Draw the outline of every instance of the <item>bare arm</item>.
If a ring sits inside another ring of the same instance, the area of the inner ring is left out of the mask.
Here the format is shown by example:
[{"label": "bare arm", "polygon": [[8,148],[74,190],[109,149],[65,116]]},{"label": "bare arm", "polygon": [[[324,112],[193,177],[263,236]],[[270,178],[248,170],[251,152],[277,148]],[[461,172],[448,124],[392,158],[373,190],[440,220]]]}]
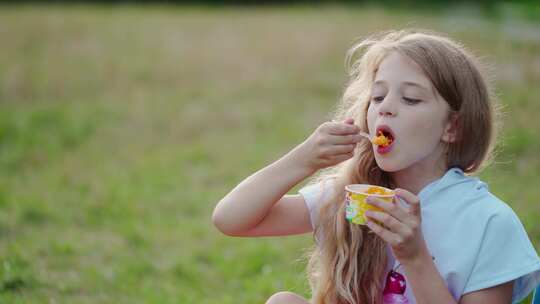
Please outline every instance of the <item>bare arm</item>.
[{"label": "bare arm", "polygon": [[512,303],[512,298],[514,281],[510,281],[496,286],[476,291],[463,295],[459,303],[460,304],[470,304],[483,303],[504,304],[508,304]]},{"label": "bare arm", "polygon": [[[314,172],[310,169],[299,165],[294,153],[289,153],[277,161],[258,171],[244,180],[222,199],[215,208],[213,215],[213,222],[215,226],[225,234],[240,236],[246,232],[260,223],[274,205],[279,206],[284,203],[290,206],[291,202],[286,199],[280,204],[276,204],[289,190]],[[303,203],[297,200],[296,203]]]},{"label": "bare arm", "polygon": [[285,195],[289,190],[318,170],[339,163],[352,157],[357,142],[363,138],[358,134],[359,128],[353,124],[353,119],[348,119],[344,123],[330,122],[322,124],[308,139],[278,160],[249,176],[239,184],[218,203],[213,212],[212,221],[219,230],[228,235],[241,236],[285,235],[307,232],[310,231],[308,211],[300,195]]}]

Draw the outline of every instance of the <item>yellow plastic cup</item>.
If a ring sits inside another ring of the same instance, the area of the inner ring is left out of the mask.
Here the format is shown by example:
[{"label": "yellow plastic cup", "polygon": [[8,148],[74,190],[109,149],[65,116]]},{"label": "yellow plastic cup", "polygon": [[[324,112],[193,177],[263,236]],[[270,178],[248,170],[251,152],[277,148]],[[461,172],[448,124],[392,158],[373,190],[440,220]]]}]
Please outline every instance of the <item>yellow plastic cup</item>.
[{"label": "yellow plastic cup", "polygon": [[373,196],[389,203],[393,203],[393,199],[395,195],[393,190],[384,187],[366,184],[353,184],[345,186],[346,196],[346,219],[353,224],[366,225],[367,221],[365,215],[365,210],[384,211],[377,207],[370,205],[365,201],[368,196]]}]

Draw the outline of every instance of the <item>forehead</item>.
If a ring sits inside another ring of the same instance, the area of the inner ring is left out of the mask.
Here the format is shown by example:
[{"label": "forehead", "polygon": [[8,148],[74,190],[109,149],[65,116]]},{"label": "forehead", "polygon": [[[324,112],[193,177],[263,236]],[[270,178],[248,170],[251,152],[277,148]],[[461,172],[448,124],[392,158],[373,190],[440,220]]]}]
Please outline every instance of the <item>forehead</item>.
[{"label": "forehead", "polygon": [[374,86],[386,83],[392,85],[396,84],[406,86],[416,86],[431,91],[432,85],[429,79],[418,64],[411,59],[395,51],[388,54],[380,63],[376,72],[374,82]]}]

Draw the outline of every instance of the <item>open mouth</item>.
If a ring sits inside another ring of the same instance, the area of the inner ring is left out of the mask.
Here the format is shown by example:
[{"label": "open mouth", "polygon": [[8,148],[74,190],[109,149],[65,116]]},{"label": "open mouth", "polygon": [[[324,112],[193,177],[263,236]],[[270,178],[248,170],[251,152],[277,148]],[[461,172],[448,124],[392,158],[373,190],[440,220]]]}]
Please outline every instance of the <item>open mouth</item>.
[{"label": "open mouth", "polygon": [[378,127],[376,132],[377,136],[373,141],[374,144],[377,145],[377,151],[380,153],[385,153],[390,152],[395,137],[391,129],[387,126],[382,125]]}]

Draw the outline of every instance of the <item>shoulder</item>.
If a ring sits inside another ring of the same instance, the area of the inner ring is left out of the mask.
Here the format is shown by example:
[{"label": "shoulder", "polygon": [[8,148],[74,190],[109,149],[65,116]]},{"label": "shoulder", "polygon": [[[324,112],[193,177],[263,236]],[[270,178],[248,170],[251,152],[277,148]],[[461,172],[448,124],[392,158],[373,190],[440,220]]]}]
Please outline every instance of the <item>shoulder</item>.
[{"label": "shoulder", "polygon": [[499,227],[506,227],[513,226],[520,223],[518,217],[511,206],[485,188],[481,188],[476,190],[477,193],[473,193],[467,198],[463,200],[463,208],[473,215],[476,220],[482,220],[492,228]]},{"label": "shoulder", "polygon": [[[466,287],[464,293],[479,290],[515,280],[513,294],[513,300],[522,299],[540,282],[540,260],[532,243],[529,238],[525,228],[516,214],[509,205],[491,193],[487,193],[475,203],[474,208],[481,209],[475,219],[471,216],[470,220],[476,220],[480,225],[476,235],[479,242],[474,248],[475,256],[474,265]],[[476,234],[467,229],[467,235]]]},{"label": "shoulder", "polygon": [[508,203],[489,191],[488,185],[476,177],[465,176],[456,170],[456,174],[448,174],[443,183],[438,184],[426,199],[422,208],[423,233],[430,249],[437,258],[441,273],[448,282],[455,278],[454,283],[450,284],[457,295],[473,292],[515,280],[513,298],[520,299],[539,283],[540,275],[540,261],[524,227],[515,212]]},{"label": "shoulder", "polygon": [[496,260],[505,257],[513,257],[517,260],[522,259],[526,257],[537,262],[537,256],[530,240],[524,226],[515,212],[508,204],[487,190],[487,188],[483,188],[478,195],[472,196],[468,199],[464,200],[464,208],[461,232],[469,237],[473,240],[479,240],[478,249],[482,257],[488,261],[488,257],[492,257]]},{"label": "shoulder", "polygon": [[422,212],[428,228],[434,231],[434,236],[444,233],[448,237],[466,239],[477,246],[487,237],[492,235],[507,236],[511,235],[527,239],[527,235],[517,215],[507,203],[489,191],[487,185],[476,177],[462,176],[449,187],[442,189],[428,198],[428,202]]},{"label": "shoulder", "polygon": [[309,183],[298,191],[304,198],[309,207],[314,207],[319,205],[326,200],[332,196],[335,192],[335,179],[325,179],[325,180],[313,182]]},{"label": "shoulder", "polygon": [[428,202],[428,208],[433,208],[439,212],[443,209],[445,213],[451,214],[464,220],[471,220],[478,224],[481,223],[493,222],[499,224],[510,224],[516,221],[517,217],[514,211],[507,203],[490,191],[488,184],[483,181],[478,177],[465,175],[459,170],[453,175],[449,175],[446,181],[447,184],[440,187],[442,188],[429,198],[432,202]]},{"label": "shoulder", "polygon": [[334,196],[336,190],[335,179],[331,178],[320,181],[317,181],[309,183],[297,192],[302,196],[309,211],[312,224],[313,228],[315,228],[319,211],[323,203],[328,201],[332,197]]}]

